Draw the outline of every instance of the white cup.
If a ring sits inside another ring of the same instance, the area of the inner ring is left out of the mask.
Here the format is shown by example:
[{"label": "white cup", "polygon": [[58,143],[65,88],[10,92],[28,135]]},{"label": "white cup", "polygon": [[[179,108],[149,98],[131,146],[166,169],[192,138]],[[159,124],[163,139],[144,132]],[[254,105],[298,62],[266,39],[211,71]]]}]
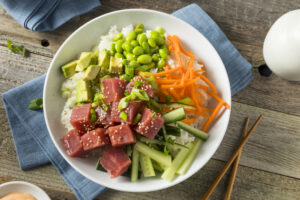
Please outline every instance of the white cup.
[{"label": "white cup", "polygon": [[269,68],[277,75],[285,79],[292,81],[300,81],[300,9],[291,11],[281,16],[272,26],[266,36],[263,47],[263,53],[265,61]]}]

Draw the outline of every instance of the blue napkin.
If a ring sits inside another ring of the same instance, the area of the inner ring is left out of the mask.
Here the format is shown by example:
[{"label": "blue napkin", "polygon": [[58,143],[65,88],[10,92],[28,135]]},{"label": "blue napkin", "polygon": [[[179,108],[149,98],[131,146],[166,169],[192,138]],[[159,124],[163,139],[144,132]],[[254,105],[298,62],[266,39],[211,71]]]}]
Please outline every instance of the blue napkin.
[{"label": "blue napkin", "polygon": [[5,10],[21,25],[26,28],[35,31],[50,31],[55,29],[74,17],[84,14],[94,9],[99,7],[101,5],[99,0],[0,0],[0,3]]},{"label": "blue napkin", "polygon": [[[42,97],[45,75],[40,77],[2,94],[4,104],[12,132],[19,161],[20,167],[24,170],[38,166],[50,162],[54,165],[67,183],[74,192],[78,199],[92,199],[103,191],[104,187],[98,185],[82,176],[69,166],[56,149],[51,139],[48,134],[42,111],[32,111],[27,109],[28,104],[33,98]],[[216,49],[220,55],[226,67],[230,81],[232,94],[234,94],[242,89],[249,84],[252,78],[251,66],[239,53],[216,24],[197,4],[192,4],[173,13],[177,17],[182,19],[189,23],[206,36]]]}]

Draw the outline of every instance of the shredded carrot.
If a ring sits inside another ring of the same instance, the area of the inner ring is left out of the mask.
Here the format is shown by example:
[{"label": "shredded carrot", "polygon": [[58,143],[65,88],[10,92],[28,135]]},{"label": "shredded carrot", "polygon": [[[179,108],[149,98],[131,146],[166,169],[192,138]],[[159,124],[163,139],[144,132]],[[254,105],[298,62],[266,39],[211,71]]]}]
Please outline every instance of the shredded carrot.
[{"label": "shredded carrot", "polygon": [[195,118],[188,118],[190,119],[185,119],[181,121],[183,122],[189,124],[193,123],[195,120]]},{"label": "shredded carrot", "polygon": [[[218,96],[218,93],[214,85],[207,79],[205,67],[204,67],[202,62],[198,60],[196,56],[190,51],[185,50],[182,45],[178,36],[174,35],[172,36],[170,35],[166,37],[169,41],[169,49],[175,57],[176,61],[176,66],[172,69],[167,63],[165,66],[163,72],[155,73],[153,74],[157,83],[159,90],[159,96],[161,100],[166,100],[164,96],[165,95],[171,96],[171,101],[177,101],[184,98],[188,97],[192,100],[189,104],[194,106],[197,109],[189,109],[185,108],[185,112],[195,115],[203,116],[207,118],[206,124],[202,127],[205,132],[209,127],[212,122],[223,107],[229,109],[230,107],[225,101]],[[209,95],[218,102],[217,106],[213,109],[209,109],[205,107],[204,103],[207,98],[205,94]],[[195,117],[186,119],[182,122],[189,123],[194,123]],[[194,65],[196,63],[203,66],[199,69],[195,70]],[[201,79],[203,83],[198,83]],[[166,109],[162,110],[166,112]]]}]

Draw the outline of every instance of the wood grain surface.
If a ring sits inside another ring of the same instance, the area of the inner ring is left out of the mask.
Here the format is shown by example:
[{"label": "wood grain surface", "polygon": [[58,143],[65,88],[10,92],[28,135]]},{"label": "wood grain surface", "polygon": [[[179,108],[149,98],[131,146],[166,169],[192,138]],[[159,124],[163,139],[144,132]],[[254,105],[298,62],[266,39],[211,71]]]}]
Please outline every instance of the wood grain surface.
[{"label": "wood grain surface", "polygon": [[[290,200],[299,199],[300,191],[300,94],[299,86],[300,82],[290,82],[273,75],[266,77],[261,76],[256,67],[264,63],[262,52],[263,40],[272,23],[281,15],[286,12],[300,7],[300,0],[217,0],[213,1],[207,0],[200,0],[195,2],[202,7],[217,23],[245,58],[254,66],[253,70],[254,78],[251,84],[233,97],[232,112],[227,132],[221,145],[211,160],[197,173],[189,179],[180,184],[165,190],[148,193],[128,193],[108,190],[98,197],[98,199],[141,199],[145,200],[154,199],[200,199],[219,172],[238,144],[244,118],[248,116],[254,120],[260,113],[264,113],[264,119],[246,145],[244,149],[232,195],[232,199],[236,200],[261,199],[266,200],[277,199]],[[73,19],[55,31],[39,33],[24,29],[17,23],[0,6],[0,93],[16,87],[45,73],[56,51],[64,40],[81,25],[93,18],[111,11],[128,8],[145,8],[158,10],[170,13],[193,2],[188,0],[148,1],[141,1],[119,0],[114,1],[102,0],[102,6],[88,14]],[[0,183],[15,180],[22,180],[34,183],[45,189],[52,199],[76,199],[71,191],[53,167],[48,165],[24,172],[19,168],[12,138],[2,102],[0,102]],[[24,58],[9,51],[6,47],[7,38],[18,44],[24,45],[31,53],[30,57]],[[225,177],[210,199],[222,199],[226,187],[227,177]],[[48,40],[50,44],[48,47],[43,47],[40,41],[44,39]]]}]

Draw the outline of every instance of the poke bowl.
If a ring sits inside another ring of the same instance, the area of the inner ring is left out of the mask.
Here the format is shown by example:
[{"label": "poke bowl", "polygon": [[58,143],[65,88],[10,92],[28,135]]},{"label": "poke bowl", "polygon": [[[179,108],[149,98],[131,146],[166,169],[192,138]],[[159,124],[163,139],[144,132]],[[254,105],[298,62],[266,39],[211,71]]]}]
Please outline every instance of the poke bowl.
[{"label": "poke bowl", "polygon": [[215,49],[203,35],[187,23],[169,14],[147,9],[126,9],[105,14],[94,19],[79,28],[67,38],[55,55],[48,70],[44,86],[43,103],[45,120],[50,135],[57,149],[67,162],[81,174],[94,182],[112,189],[131,192],[146,192],[164,189],[182,182],[200,170],[214,154],[224,137],[230,117],[231,95],[230,86],[226,70],[222,61]]}]

